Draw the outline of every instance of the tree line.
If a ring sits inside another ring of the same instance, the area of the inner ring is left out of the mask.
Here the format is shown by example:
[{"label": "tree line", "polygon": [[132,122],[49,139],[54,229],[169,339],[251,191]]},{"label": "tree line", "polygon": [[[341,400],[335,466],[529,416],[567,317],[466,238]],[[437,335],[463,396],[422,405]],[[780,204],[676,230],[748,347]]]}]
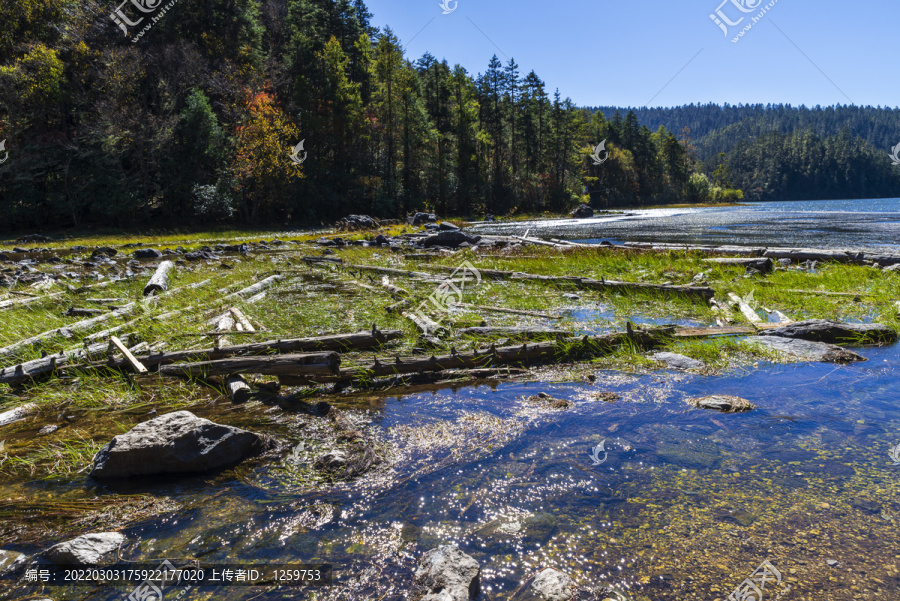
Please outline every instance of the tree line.
[{"label": "tree line", "polygon": [[690,105],[671,108],[644,108],[594,107],[590,109],[608,115],[628,110],[652,126],[665,126],[677,131],[689,131],[690,144],[704,172],[712,177],[718,170],[720,183],[742,189],[746,199],[756,201],[884,198],[900,196],[900,167],[894,165],[889,155],[900,142],[900,108],[858,106],[798,107],[782,104],[714,105]]}]

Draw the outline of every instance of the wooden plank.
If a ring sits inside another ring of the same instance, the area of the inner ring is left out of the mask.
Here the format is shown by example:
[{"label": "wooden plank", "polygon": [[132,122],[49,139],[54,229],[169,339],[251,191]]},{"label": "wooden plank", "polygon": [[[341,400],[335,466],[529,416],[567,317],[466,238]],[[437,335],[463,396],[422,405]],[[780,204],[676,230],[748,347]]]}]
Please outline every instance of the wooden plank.
[{"label": "wooden plank", "polygon": [[679,338],[707,338],[717,336],[754,335],[758,332],[756,328],[748,326],[724,326],[726,327],[677,328],[672,336]]},{"label": "wooden plank", "polygon": [[139,374],[144,374],[148,373],[147,368],[137,360],[128,348],[124,345],[120,339],[115,336],[111,336],[110,341],[123,355],[134,371]]}]

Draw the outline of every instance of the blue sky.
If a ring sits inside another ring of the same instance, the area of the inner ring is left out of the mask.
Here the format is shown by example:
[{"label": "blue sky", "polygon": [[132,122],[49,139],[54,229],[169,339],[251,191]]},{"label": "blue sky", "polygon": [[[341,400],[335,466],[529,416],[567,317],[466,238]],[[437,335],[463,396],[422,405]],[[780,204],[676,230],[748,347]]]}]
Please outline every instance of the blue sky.
[{"label": "blue sky", "polygon": [[[731,39],[773,0],[716,0],[625,1],[599,0],[457,0],[447,0],[452,12],[444,15],[439,0],[367,0],[376,27],[390,26],[406,47],[407,58],[416,59],[427,51],[452,64],[460,64],[473,74],[484,71],[493,53],[505,63],[512,56],[524,74],[533,69],[546,83],[549,94],[556,88],[579,105],[670,106],[693,103],[787,103],[806,106],[844,104],[900,107],[900,1],[884,0],[858,2],[779,0],[735,44]],[[738,26],[728,27],[728,37],[708,16],[720,8],[722,15]]]}]

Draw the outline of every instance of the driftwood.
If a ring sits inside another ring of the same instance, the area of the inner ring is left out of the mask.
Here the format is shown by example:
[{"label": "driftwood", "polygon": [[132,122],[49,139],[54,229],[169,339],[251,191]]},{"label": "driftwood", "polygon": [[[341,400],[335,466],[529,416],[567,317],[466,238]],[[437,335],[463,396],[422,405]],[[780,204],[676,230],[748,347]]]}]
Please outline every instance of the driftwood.
[{"label": "driftwood", "polygon": [[791,289],[785,291],[790,293],[806,295],[828,296],[854,298],[859,297],[869,297],[873,296],[872,294],[860,292],[837,292],[814,290],[795,290]]},{"label": "driftwood", "polygon": [[385,311],[390,314],[397,313],[401,312],[407,308],[412,304],[408,299],[404,299],[399,302],[389,306],[385,307]]},{"label": "driftwood", "polygon": [[249,385],[241,375],[234,374],[226,378],[225,383],[230,398],[233,404],[241,404],[248,401],[252,395],[252,391]]},{"label": "driftwood", "polygon": [[174,268],[175,264],[171,261],[162,261],[154,274],[143,290],[143,296],[149,296],[160,292],[164,292],[168,290],[168,282],[169,272]]},{"label": "driftwood", "polygon": [[114,347],[120,351],[134,372],[140,374],[145,374],[148,372],[147,368],[140,363],[120,339],[114,336],[110,336],[110,346],[109,355],[111,359],[113,356],[112,348]]},{"label": "driftwood", "polygon": [[419,278],[430,279],[434,276],[428,273],[406,270],[402,270],[382,267],[354,264],[344,264],[343,267],[349,270],[367,271],[382,274],[382,275],[399,276],[413,278]]},{"label": "driftwood", "polygon": [[[714,291],[709,287],[686,286],[627,282],[610,280],[597,280],[572,276],[547,276],[518,272],[484,269],[477,269],[481,275],[495,279],[510,279],[532,281],[548,283],[568,283],[580,289],[622,292],[659,292],[697,296],[707,299],[714,297]],[[453,268],[440,266],[430,266],[434,269],[444,271],[457,271]]]},{"label": "driftwood", "polygon": [[665,252],[699,252],[707,254],[724,254],[751,257],[767,257],[775,260],[787,259],[793,262],[816,261],[824,262],[829,261],[858,264],[874,263],[884,266],[900,264],[900,255],[894,254],[878,254],[865,251],[798,248],[770,248],[727,246],[699,246],[678,244],[660,243],[627,242],[621,246],[605,247],[614,249]]},{"label": "driftwood", "polygon": [[[399,330],[374,330],[347,334],[341,334],[318,337],[276,340],[215,348],[198,349],[143,355],[136,357],[147,367],[172,364],[184,361],[224,359],[230,357],[256,356],[273,353],[308,353],[326,351],[335,351],[340,352],[369,349],[379,347],[388,342],[403,337],[403,332]],[[110,363],[102,362],[75,366],[71,369],[82,370],[107,367],[122,368],[127,366],[121,359]]]},{"label": "driftwood", "polygon": [[485,351],[463,354],[453,352],[449,355],[422,359],[412,358],[381,362],[377,360],[372,364],[341,370],[339,374],[322,377],[278,377],[283,385],[303,385],[311,383],[339,382],[356,379],[460,369],[484,368],[503,365],[516,365],[550,361],[557,361],[579,356],[589,356],[608,353],[626,343],[645,348],[657,347],[673,331],[669,327],[656,330],[632,330],[628,332],[566,339],[558,341],[497,348],[493,347]]},{"label": "driftwood", "polygon": [[245,357],[236,357],[218,360],[166,365],[160,366],[159,373],[164,375],[203,378],[211,376],[225,376],[238,373],[248,373],[279,376],[283,375],[313,377],[318,376],[331,376],[339,373],[340,355],[334,352]]}]

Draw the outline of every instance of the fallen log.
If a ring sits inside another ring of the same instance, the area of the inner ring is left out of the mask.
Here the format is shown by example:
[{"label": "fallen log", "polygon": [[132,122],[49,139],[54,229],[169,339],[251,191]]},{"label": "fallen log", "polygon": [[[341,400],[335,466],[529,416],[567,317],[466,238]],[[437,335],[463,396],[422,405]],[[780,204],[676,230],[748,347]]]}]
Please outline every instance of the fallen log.
[{"label": "fallen log", "polygon": [[392,285],[387,276],[383,276],[382,281],[382,287],[386,290],[396,299],[410,298],[411,294],[408,290]]},{"label": "fallen log", "polygon": [[861,297],[870,297],[874,295],[869,293],[857,292],[838,292],[815,290],[800,290],[790,289],[785,292],[806,295],[828,296],[854,298]]},{"label": "fallen log", "polygon": [[206,378],[212,376],[225,376],[240,373],[247,373],[278,376],[331,376],[339,373],[340,355],[335,352],[245,357],[234,357],[226,359],[166,365],[160,366],[159,373],[164,375],[197,378]]},{"label": "fallen log", "polygon": [[278,377],[282,384],[293,386],[314,383],[327,383],[404,374],[431,372],[458,369],[484,368],[503,365],[521,365],[546,361],[558,361],[582,356],[586,357],[609,353],[626,343],[642,348],[654,348],[673,333],[673,328],[661,328],[656,330],[633,330],[626,332],[579,338],[568,338],[558,341],[497,348],[493,346],[487,350],[470,354],[460,354],[453,352],[448,355],[423,359],[412,358],[381,362],[377,360],[372,364],[341,370],[339,374],[322,377]]},{"label": "fallen log", "polygon": [[876,323],[870,324],[841,323],[829,320],[814,319],[777,325],[781,326],[760,334],[762,336],[774,336],[835,344],[880,345],[891,344],[897,342],[898,338],[897,332],[891,327]]},{"label": "fallen log", "polygon": [[385,311],[391,314],[400,312],[409,307],[411,303],[408,299],[404,299],[399,302],[389,306],[385,307]]},{"label": "fallen log", "polygon": [[[495,279],[508,279],[532,281],[548,283],[568,283],[580,289],[621,292],[660,292],[693,296],[699,296],[707,300],[714,296],[714,291],[710,288],[685,285],[655,284],[629,282],[610,280],[597,280],[573,276],[548,276],[518,272],[484,269],[478,269],[478,274]],[[458,268],[439,266],[429,266],[433,269],[443,271],[457,271]]]},{"label": "fallen log", "polygon": [[5,426],[24,419],[40,411],[37,405],[33,403],[28,403],[0,414],[0,426]]},{"label": "fallen log", "polygon": [[774,267],[774,263],[772,259],[767,257],[762,258],[750,257],[740,257],[738,258],[729,257],[725,258],[706,258],[701,261],[723,265],[735,265],[747,268],[751,268],[764,273],[771,272]]},{"label": "fallen log", "polygon": [[223,298],[226,299],[237,297],[244,298],[252,297],[266,290],[278,282],[284,279],[284,276],[276,274],[268,277],[254,284],[236,292],[229,294]]},{"label": "fallen log", "polygon": [[256,331],[254,327],[243,313],[238,309],[233,306],[230,310],[236,321],[236,323],[242,327],[244,332],[250,332],[252,333]]},{"label": "fallen log", "polygon": [[481,337],[486,337],[503,336],[524,339],[570,337],[574,336],[573,332],[555,329],[523,327],[483,327],[472,327],[459,329],[456,333],[460,336]]},{"label": "fallen log", "polygon": [[354,264],[344,264],[343,267],[349,270],[367,271],[387,275],[399,276],[413,278],[423,278],[428,279],[432,278],[432,274],[421,272],[406,270],[402,270],[382,267]]},{"label": "fallen log", "polygon": [[252,395],[252,391],[250,386],[242,376],[236,374],[227,377],[225,382],[232,404],[242,404],[248,401]]},{"label": "fallen log", "polygon": [[756,328],[748,326],[724,326],[720,327],[688,328],[677,328],[673,335],[676,338],[708,338],[718,336],[727,336],[754,335],[758,332]]},{"label": "fallen log", "polygon": [[171,261],[162,261],[153,276],[143,289],[143,296],[149,296],[160,292],[164,292],[168,290],[168,282],[169,272],[174,268],[175,264]]},{"label": "fallen log", "polygon": [[748,321],[753,324],[762,323],[762,318],[739,296],[733,293],[728,293],[729,298],[735,303],[737,304],[741,312]]},{"label": "fallen log", "polygon": [[[356,350],[365,350],[379,347],[390,341],[402,338],[403,332],[399,330],[379,330],[317,337],[276,340],[215,348],[196,349],[136,356],[147,367],[167,365],[184,361],[224,359],[230,357],[254,356],[274,353],[307,353],[327,351],[346,352]],[[116,368],[126,368],[124,361],[117,360],[109,363],[101,362],[73,366],[71,370],[85,370],[111,367]]]},{"label": "fallen log", "polygon": [[403,312],[402,316],[412,321],[423,336],[434,336],[446,330],[446,328],[438,323],[432,320],[426,315],[422,313]]}]

